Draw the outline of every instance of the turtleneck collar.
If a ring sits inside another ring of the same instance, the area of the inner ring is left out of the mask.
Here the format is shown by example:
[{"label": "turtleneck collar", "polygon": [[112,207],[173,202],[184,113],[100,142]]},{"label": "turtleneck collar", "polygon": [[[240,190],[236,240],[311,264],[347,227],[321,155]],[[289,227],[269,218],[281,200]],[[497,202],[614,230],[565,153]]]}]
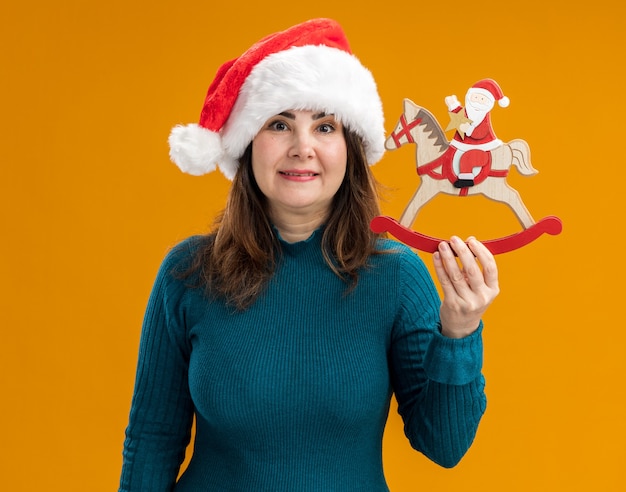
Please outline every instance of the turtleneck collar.
[{"label": "turtleneck collar", "polygon": [[319,250],[324,229],[323,225],[314,230],[309,237],[303,240],[291,243],[283,239],[278,229],[274,226],[272,226],[275,234],[280,243],[283,252],[287,254],[296,255],[309,250],[314,249]]}]

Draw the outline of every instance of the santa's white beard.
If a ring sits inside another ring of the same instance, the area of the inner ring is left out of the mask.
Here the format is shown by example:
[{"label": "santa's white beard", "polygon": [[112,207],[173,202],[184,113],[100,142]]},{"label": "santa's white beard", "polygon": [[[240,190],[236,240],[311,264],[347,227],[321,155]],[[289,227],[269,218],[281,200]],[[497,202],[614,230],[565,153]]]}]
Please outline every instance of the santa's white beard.
[{"label": "santa's white beard", "polygon": [[468,117],[472,122],[472,126],[476,126],[482,122],[482,121],[489,112],[492,109],[493,105],[485,104],[478,104],[480,103],[466,101],[466,107],[465,109]]}]

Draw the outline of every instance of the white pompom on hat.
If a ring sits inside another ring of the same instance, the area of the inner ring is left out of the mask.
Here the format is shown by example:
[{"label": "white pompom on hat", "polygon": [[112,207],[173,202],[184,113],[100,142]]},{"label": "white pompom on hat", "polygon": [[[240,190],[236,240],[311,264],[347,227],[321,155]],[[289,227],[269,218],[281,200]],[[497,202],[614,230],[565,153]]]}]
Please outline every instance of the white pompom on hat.
[{"label": "white pompom on hat", "polygon": [[228,179],[233,179],[239,165],[238,160],[267,119],[286,110],[309,110],[333,114],[349,129],[362,138],[368,164],[372,165],[380,160],[384,152],[385,131],[382,104],[372,75],[351,52],[346,36],[338,23],[329,19],[313,19],[262,39],[239,57],[224,64],[220,67],[207,93],[199,122],[174,127],[169,137],[170,158],[184,172],[194,175],[201,175],[214,171],[217,166]]},{"label": "white pompom on hat", "polygon": [[505,108],[509,106],[510,102],[509,98],[503,94],[503,92],[498,83],[492,79],[484,79],[477,82],[470,88],[468,92],[478,92],[490,98],[493,102],[497,101],[500,107]]}]

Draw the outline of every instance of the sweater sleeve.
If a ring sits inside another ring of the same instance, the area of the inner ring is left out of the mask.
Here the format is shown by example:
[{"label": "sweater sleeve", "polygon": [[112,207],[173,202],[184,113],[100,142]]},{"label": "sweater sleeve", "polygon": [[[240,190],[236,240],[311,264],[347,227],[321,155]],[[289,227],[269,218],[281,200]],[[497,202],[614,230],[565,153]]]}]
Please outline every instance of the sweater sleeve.
[{"label": "sweater sleeve", "polygon": [[150,296],[143,323],[134,391],[124,445],[122,469],[119,492],[163,492],[172,490],[190,438],[193,410],[188,383],[189,348],[184,325],[180,320],[182,316],[178,314],[185,289],[183,282],[174,278],[172,270],[180,264],[181,253],[188,249],[181,245],[168,254],[159,271]]},{"label": "sweater sleeve", "polygon": [[485,410],[484,379],[482,375],[482,323],[477,331],[464,339],[449,339],[440,334],[439,310],[441,302],[431,277],[421,259],[410,251],[402,254],[398,313],[395,322],[391,348],[391,360],[392,382],[398,405],[398,410],[404,421],[406,434],[412,446],[433,461],[444,467],[453,467],[459,462],[473,442],[479,422]]}]

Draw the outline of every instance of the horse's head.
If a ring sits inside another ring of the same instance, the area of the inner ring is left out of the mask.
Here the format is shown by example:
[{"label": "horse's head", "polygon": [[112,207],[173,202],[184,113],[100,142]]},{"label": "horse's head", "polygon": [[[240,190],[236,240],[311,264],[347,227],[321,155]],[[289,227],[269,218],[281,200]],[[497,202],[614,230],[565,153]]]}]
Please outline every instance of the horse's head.
[{"label": "horse's head", "polygon": [[417,105],[408,99],[404,99],[404,111],[399,120],[394,130],[390,135],[385,142],[385,148],[389,150],[394,150],[408,143],[416,144],[416,161],[419,166],[433,160],[442,154],[448,149],[449,145],[444,132],[435,117],[427,110]]},{"label": "horse's head", "polygon": [[415,143],[415,141],[413,133],[421,121],[416,117],[421,108],[414,103],[409,99],[404,99],[403,104],[403,108],[404,110],[394,129],[386,140],[384,145],[387,150],[394,150],[408,143]]},{"label": "horse's head", "polygon": [[403,100],[404,111],[399,120],[394,130],[384,143],[387,150],[394,150],[408,143],[416,144],[416,164],[419,166],[432,161],[441,155],[448,149],[449,145],[444,132],[434,116],[427,110],[417,105],[407,98]]}]

